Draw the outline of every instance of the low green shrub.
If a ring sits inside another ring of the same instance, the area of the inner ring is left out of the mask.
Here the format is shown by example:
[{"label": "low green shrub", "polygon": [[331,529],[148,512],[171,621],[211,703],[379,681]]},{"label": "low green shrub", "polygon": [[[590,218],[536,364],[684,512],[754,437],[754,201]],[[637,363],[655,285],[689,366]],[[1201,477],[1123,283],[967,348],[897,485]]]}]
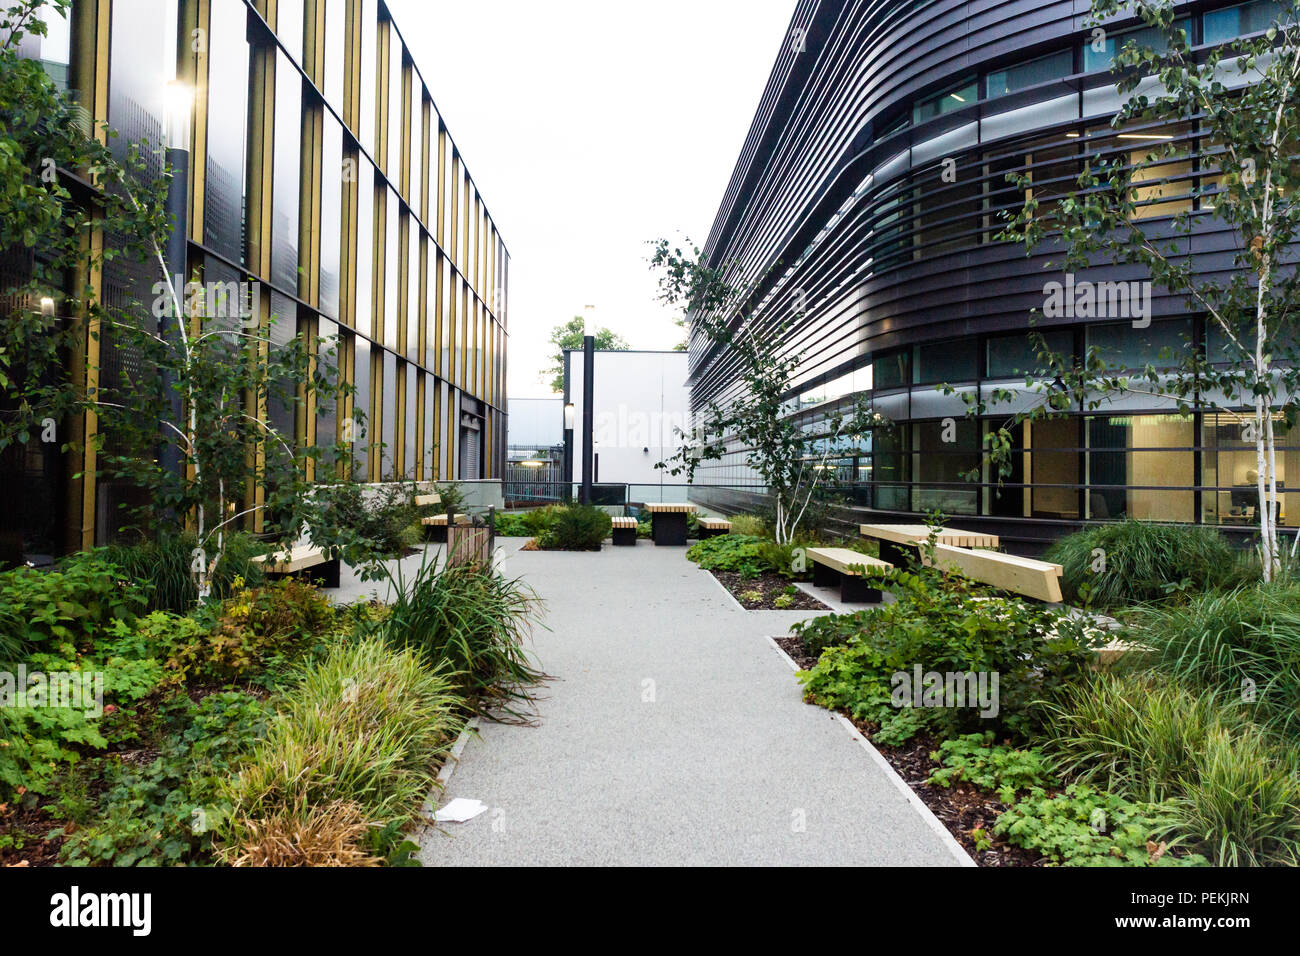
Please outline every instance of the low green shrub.
[{"label": "low green shrub", "polygon": [[497,513],[495,517],[495,534],[502,537],[531,537],[532,533],[525,522],[523,515],[506,513]]},{"label": "low green shrub", "polygon": [[[960,584],[950,584],[935,576],[896,571],[880,580],[898,598],[895,602],[847,615],[830,615],[803,622],[792,629],[808,648],[822,646],[817,665],[800,675],[807,700],[878,725],[885,742],[902,741],[923,728],[947,736],[989,729],[1026,735],[1038,728],[1043,716],[1043,700],[1088,663],[1094,638],[1080,622],[1059,611],[1000,596],[973,601]],[[957,691],[970,692],[969,684],[911,688],[917,669],[923,674],[984,676],[986,691],[997,678],[994,713],[981,716],[982,704],[954,699]]]},{"label": "low green shrub", "polygon": [[[81,761],[88,751],[107,747],[113,739],[111,727],[113,711],[130,709],[164,683],[163,665],[134,642],[110,636],[117,629],[131,627],[120,620],[93,643],[54,642],[27,656],[11,682],[0,679],[0,803],[20,788],[32,793],[48,794],[60,773]],[[18,676],[42,674],[44,680],[28,686],[26,699],[18,700]],[[52,683],[53,675],[86,675],[88,683],[78,676],[79,686],[66,685],[66,690]]]},{"label": "low green shrub", "polygon": [[523,645],[528,629],[538,616],[538,600],[530,588],[517,579],[508,579],[493,569],[467,564],[452,566],[425,561],[413,579],[407,581],[400,568],[390,579],[395,597],[389,614],[381,624],[381,631],[394,646],[415,648],[433,667],[448,661],[458,693],[480,712],[501,709],[512,713],[515,705],[529,699],[528,687],[544,677],[530,662]]},{"label": "low green shrub", "polygon": [[545,550],[599,550],[603,541],[612,533],[612,521],[609,515],[601,509],[592,505],[574,505],[556,510],[551,524],[538,535],[538,545]]},{"label": "low green shrub", "polygon": [[[328,508],[323,508],[312,518],[313,540],[338,546],[343,557],[349,564],[360,565],[375,558],[382,559],[398,556],[422,540],[422,511],[431,510],[415,506],[415,487],[412,483],[393,482],[367,491],[359,484],[348,484],[331,490]],[[420,529],[420,539],[412,539],[412,528]]]},{"label": "low green shrub", "polygon": [[1117,523],[1094,526],[1059,540],[1048,551],[1045,559],[1062,565],[1062,589],[1066,601],[1090,603],[1098,608],[1117,608],[1140,602],[1159,601],[1186,591],[1204,591],[1232,583],[1237,573],[1238,555],[1226,539],[1214,528],[1201,526],[1161,525],[1130,519]]},{"label": "low green shrub", "polygon": [[1021,749],[995,743],[993,732],[986,731],[942,741],[930,757],[942,765],[929,776],[929,783],[947,788],[962,781],[995,793],[1003,803],[1012,803],[1018,793],[1029,791],[1044,791],[1058,782],[1045,755],[1039,747]]},{"label": "low green shrub", "polygon": [[[325,657],[307,666],[300,683],[284,694],[277,716],[237,776],[222,786],[222,796],[230,802],[229,813],[220,824],[224,859],[237,863],[257,847],[266,821],[301,814],[339,803],[353,804],[369,827],[388,827],[395,837],[418,813],[435,780],[436,769],[463,726],[462,707],[448,666],[430,667],[415,648],[396,648],[377,635],[333,646]],[[356,846],[339,848],[354,853]]]},{"label": "low green shrub", "polygon": [[1262,585],[1200,595],[1179,606],[1143,608],[1133,616],[1132,640],[1151,649],[1156,668],[1187,683],[1216,690],[1223,699],[1246,699],[1256,722],[1293,740],[1300,739],[1300,674],[1300,586]]},{"label": "low green shrub", "polygon": [[1057,795],[1036,794],[1018,802],[1000,816],[993,831],[1015,845],[1039,851],[1054,863],[1069,866],[1203,866],[1208,864],[1202,855],[1167,852],[1176,842],[1166,842],[1162,851],[1159,843],[1174,830],[1178,822],[1178,813],[1171,803],[1134,803],[1113,794],[1103,793],[1083,784],[1073,784]]},{"label": "low green shrub", "polygon": [[173,865],[207,861],[213,849],[213,835],[228,817],[229,807],[219,792],[267,730],[273,711],[267,704],[244,692],[223,692],[206,696],[197,704],[180,694],[161,707],[163,735],[156,757],[142,764],[111,756],[104,759],[103,789],[89,821],[69,830],[61,851],[64,862],[74,865]]},{"label": "low green shrub", "polygon": [[313,645],[321,647],[350,626],[318,589],[311,585],[288,577],[263,587],[242,589],[200,620],[155,616],[145,620],[142,630],[159,645],[169,668],[182,681],[229,681],[269,674],[273,678],[284,674],[302,653]]},{"label": "low green shrub", "polygon": [[114,620],[132,620],[147,608],[146,594],[125,580],[122,569],[93,553],[68,562],[56,570],[40,571],[24,567],[0,574],[0,649],[9,661],[16,661],[29,651],[56,642],[85,643]]},{"label": "low green shrub", "polygon": [[702,570],[715,570],[736,573],[746,579],[755,579],[772,570],[763,554],[764,538],[731,533],[703,539],[690,546],[686,553],[687,559],[696,563]]}]

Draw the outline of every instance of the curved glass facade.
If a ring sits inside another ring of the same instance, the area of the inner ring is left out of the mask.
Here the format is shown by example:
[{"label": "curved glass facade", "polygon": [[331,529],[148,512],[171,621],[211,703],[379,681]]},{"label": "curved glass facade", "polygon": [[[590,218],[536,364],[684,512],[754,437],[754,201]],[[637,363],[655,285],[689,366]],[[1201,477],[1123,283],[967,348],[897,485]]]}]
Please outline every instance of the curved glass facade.
[{"label": "curved glass facade", "polygon": [[[1218,413],[1179,414],[1174,400],[1126,393],[1055,420],[1016,426],[1011,477],[1000,479],[981,453],[985,436],[1042,395],[1024,386],[1039,364],[1029,341],[1030,328],[1047,336],[1052,349],[1081,358],[1093,347],[1115,366],[1135,369],[1188,349],[1214,348],[1214,332],[1180,297],[1155,292],[1121,323],[1090,321],[1043,310],[1045,284],[1063,275],[1044,271],[1050,248],[1026,258],[1024,247],[1000,239],[1005,214],[1032,196],[1047,217],[1087,164],[1101,157],[1141,163],[1153,143],[1174,145],[1173,155],[1144,170],[1132,185],[1136,219],[1158,230],[1173,216],[1190,213],[1207,250],[1223,240],[1224,225],[1212,215],[1222,174],[1218,151],[1198,121],[1110,126],[1120,104],[1110,66],[1120,45],[1154,39],[1147,29],[1119,24],[1099,44],[1065,0],[1018,3],[833,3],[805,0],[799,5],[706,246],[706,256],[736,284],[756,288],[755,327],[774,330],[798,314],[781,342],[801,360],[788,408],[812,429],[827,409],[854,396],[865,397],[889,425],[861,437],[837,464],[847,502],[859,510],[919,514],[932,509],[1002,523],[1005,537],[1041,541],[1088,521],[1133,518],[1248,526],[1255,506],[1249,463]],[[1278,4],[1257,0],[1243,4],[1207,4],[1174,22],[1197,47],[1267,28]],[[742,396],[732,357],[697,332],[690,341],[693,406],[698,410]],[[756,483],[740,447],[700,469],[695,481],[722,486]],[[1278,476],[1300,488],[1300,442],[1280,441]],[[988,401],[996,388],[1016,393],[981,419],[968,419],[962,396]],[[1287,493],[1281,523],[1300,528],[1300,493]],[[1093,280],[1133,279],[1132,269],[1111,265],[1089,271]],[[1196,261],[1204,270],[1231,268],[1231,255],[1208,252]],[[1027,187],[1007,182],[1009,172],[1027,177]]]}]

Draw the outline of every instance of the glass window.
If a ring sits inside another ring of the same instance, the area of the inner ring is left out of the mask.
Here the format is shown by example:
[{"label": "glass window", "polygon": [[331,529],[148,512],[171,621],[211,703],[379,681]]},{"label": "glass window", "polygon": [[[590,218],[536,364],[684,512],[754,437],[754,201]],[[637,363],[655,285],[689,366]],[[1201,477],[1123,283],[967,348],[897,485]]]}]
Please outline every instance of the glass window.
[{"label": "glass window", "polygon": [[303,55],[304,0],[277,0],[276,9],[276,34],[287,51],[294,60],[301,60]]},{"label": "glass window", "polygon": [[912,424],[915,484],[913,488],[912,510],[920,512],[940,509],[946,514],[973,514],[977,511],[978,487],[964,478],[964,474],[980,466],[978,422],[963,418],[947,422],[923,422]]},{"label": "glass window", "polygon": [[381,480],[391,480],[396,477],[395,462],[396,442],[400,433],[397,418],[397,397],[399,384],[396,377],[397,361],[396,356],[385,349],[382,354],[382,379],[378,384],[378,388],[382,410],[382,439],[384,446],[381,455]]},{"label": "glass window", "polygon": [[438,444],[438,424],[435,398],[439,384],[432,376],[421,373],[424,401],[424,409],[422,441],[423,459],[423,480],[431,480],[437,477],[437,460],[436,451]]},{"label": "glass window", "polygon": [[1194,492],[1193,423],[1191,418],[1174,415],[1146,415],[1142,416],[1092,417],[1087,420],[1089,493],[1087,517],[1094,519],[1134,518],[1144,520],[1194,522]]},{"label": "glass window", "polygon": [[376,137],[377,115],[376,104],[378,76],[377,32],[378,28],[376,0],[358,0],[361,31],[360,67],[357,71],[360,81],[360,103],[358,139],[362,146],[373,159],[376,152]]},{"label": "glass window", "polygon": [[1192,329],[1190,319],[1175,319],[1153,323],[1147,328],[1134,328],[1131,322],[1089,326],[1087,330],[1087,344],[1089,348],[1098,348],[1102,360],[1115,369],[1141,369],[1150,364],[1159,367],[1173,367],[1182,353],[1190,346]]},{"label": "glass window", "polygon": [[383,263],[384,275],[384,319],[383,342],[388,349],[397,349],[399,330],[404,324],[404,317],[399,314],[400,297],[399,284],[403,277],[400,240],[402,218],[399,212],[399,203],[395,191],[390,188],[384,188],[386,200],[386,238]]},{"label": "glass window", "polygon": [[962,340],[917,346],[914,351],[912,384],[947,382],[953,384],[975,380],[977,376],[977,345],[974,338]]},{"label": "glass window", "polygon": [[275,141],[274,146],[271,279],[282,289],[297,294],[299,285],[298,259],[302,126],[302,92],[300,75],[282,51],[276,57]]},{"label": "glass window", "polygon": [[[1254,440],[1247,441],[1246,427],[1253,424],[1253,415],[1248,412],[1241,416],[1222,414],[1205,414],[1202,425],[1202,483],[1205,487],[1202,496],[1203,519],[1206,523],[1255,526],[1258,521],[1258,470]],[[1284,419],[1278,414],[1274,422],[1277,476],[1281,525],[1300,526],[1300,486],[1295,476],[1300,475],[1300,449],[1294,436],[1289,435]],[[1292,488],[1288,490],[1286,480],[1288,473],[1292,476]]]},{"label": "glass window", "polygon": [[418,403],[416,367],[405,363],[404,368],[405,392],[403,466],[404,477],[413,479],[415,478],[420,451],[417,441],[417,415]]},{"label": "glass window", "polygon": [[[71,25],[68,18],[60,14],[57,7],[48,2],[42,5],[37,15],[45,24],[47,34],[42,37],[30,32],[26,33],[19,42],[18,53],[22,58],[38,60],[42,68],[58,89],[64,91],[69,89],[69,73],[71,50]],[[6,31],[0,34],[0,38],[6,37]]]},{"label": "glass window", "polygon": [[372,336],[374,327],[375,214],[375,178],[373,166],[362,156],[358,162],[358,197],[356,267],[356,281],[357,287],[355,309],[357,331],[366,336]]},{"label": "glass window", "polygon": [[423,200],[422,180],[424,128],[423,124],[424,108],[422,89],[418,74],[412,65],[409,71],[409,99],[411,120],[410,124],[407,186],[405,194],[408,201],[421,217],[425,216]]},{"label": "glass window", "polygon": [[409,252],[406,279],[408,294],[406,345],[405,355],[410,362],[417,363],[421,360],[420,333],[424,317],[421,306],[425,285],[423,271],[421,267],[426,238],[414,217],[408,217],[410,224],[408,239]]},{"label": "glass window", "polygon": [[353,337],[354,351],[353,383],[355,387],[354,402],[354,422],[359,417],[360,423],[354,425],[354,475],[361,480],[369,480],[368,447],[373,440],[371,409],[372,348],[370,342],[360,336]]},{"label": "glass window", "polygon": [[921,123],[976,102],[978,98],[978,83],[974,77],[965,81],[955,88],[917,103],[913,108],[913,123]]},{"label": "glass window", "polygon": [[230,82],[213,82],[208,85],[208,127],[204,195],[204,243],[233,262],[244,264],[244,223],[246,192],[246,142],[247,84],[241,78],[248,77],[247,11],[241,0],[213,0],[210,12],[209,48],[211,65],[221,64],[221,70],[234,79]]},{"label": "glass window", "polygon": [[1079,494],[1081,455],[1077,450],[1079,446],[1079,422],[1074,417],[1056,417],[1045,420],[1025,424],[1029,438],[1029,479],[1032,517],[1045,518],[1077,518],[1079,510]]},{"label": "glass window", "polygon": [[324,0],[326,8],[325,35],[324,98],[339,116],[344,115],[344,80],[346,72],[347,40],[347,0]]},{"label": "glass window", "polygon": [[327,110],[323,118],[320,241],[320,309],[332,317],[339,317],[342,231],[343,173],[343,137],[342,126]]},{"label": "glass window", "polygon": [[386,85],[386,94],[388,98],[387,115],[387,175],[391,183],[397,186],[400,182],[404,126],[403,121],[403,48],[396,26],[390,22],[388,58],[389,76]]},{"label": "glass window", "polygon": [[[317,474],[317,481],[333,480],[334,474],[330,467],[336,460],[331,451],[332,446],[339,440],[338,421],[338,397],[318,396],[316,403],[316,444],[322,451]],[[318,323],[318,366],[323,376],[332,384],[336,384],[340,357],[338,351],[340,347],[338,324],[322,317]]]},{"label": "glass window", "polygon": [[1274,0],[1252,0],[1254,1],[1225,9],[1205,12],[1203,16],[1203,43],[1216,44],[1226,42],[1250,34],[1264,31],[1279,20],[1282,14],[1282,6]]},{"label": "glass window", "polygon": [[[1021,378],[1046,366],[1038,358],[1037,351],[1030,333],[1017,334],[990,338],[987,342],[987,377],[992,378]],[[1048,349],[1056,354],[1069,358],[1073,351],[1073,335],[1062,330],[1042,333]]]},{"label": "glass window", "polygon": [[[1117,52],[1131,42],[1140,48],[1149,48],[1160,54],[1168,50],[1168,33],[1163,29],[1151,27],[1142,27],[1134,30],[1117,33],[1107,32],[1103,40],[1094,41],[1090,38],[1083,43],[1084,68],[1086,72],[1109,69],[1114,61]],[[1187,33],[1190,29],[1190,19],[1183,17],[1174,21],[1173,27]]]},{"label": "glass window", "polygon": [[991,72],[987,76],[987,96],[992,97],[1005,95],[1032,86],[1070,75],[1073,71],[1073,53],[1068,49],[1026,62]]},{"label": "glass window", "polygon": [[893,353],[873,360],[872,367],[872,376],[875,390],[882,390],[906,385],[911,382],[910,365],[910,352],[905,350]]},{"label": "glass window", "polygon": [[[267,406],[269,424],[280,437],[292,447],[295,441],[295,414],[294,383],[290,381],[270,382]],[[270,293],[270,324],[269,328],[270,348],[279,352],[293,347],[297,333],[297,306],[293,299],[273,290]]]}]

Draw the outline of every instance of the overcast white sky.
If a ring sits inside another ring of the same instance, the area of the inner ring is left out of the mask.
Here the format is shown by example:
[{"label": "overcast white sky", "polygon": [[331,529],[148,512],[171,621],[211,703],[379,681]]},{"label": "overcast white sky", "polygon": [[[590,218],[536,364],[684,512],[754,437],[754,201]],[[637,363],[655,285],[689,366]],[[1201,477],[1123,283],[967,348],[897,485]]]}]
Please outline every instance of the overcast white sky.
[{"label": "overcast white sky", "polygon": [[550,394],[540,379],[551,328],[595,305],[595,323],[616,330],[633,348],[670,349],[682,336],[671,315],[654,300],[655,282],[645,263],[649,239],[686,235],[703,246],[797,0],[658,0],[653,5],[613,0],[388,0],[397,23],[511,253],[508,396],[526,397]]}]

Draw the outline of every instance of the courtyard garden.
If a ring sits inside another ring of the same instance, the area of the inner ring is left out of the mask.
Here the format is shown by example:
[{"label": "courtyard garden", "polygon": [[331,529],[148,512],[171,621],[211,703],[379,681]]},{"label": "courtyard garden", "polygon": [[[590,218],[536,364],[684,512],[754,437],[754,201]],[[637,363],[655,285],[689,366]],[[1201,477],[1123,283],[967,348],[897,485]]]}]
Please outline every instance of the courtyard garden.
[{"label": "courtyard garden", "polygon": [[[1058,541],[1046,557],[1062,565],[1065,605],[1047,605],[978,583],[919,559],[881,575],[880,586],[892,597],[876,607],[800,620],[777,642],[796,664],[806,701],[845,715],[866,736],[979,864],[997,866],[1229,866],[1296,865],[1300,858],[1300,585],[1289,568],[1263,584],[1257,556],[1235,551],[1216,531],[1126,521],[1095,527]],[[703,567],[751,577],[790,572],[780,548],[754,519],[731,519],[743,532],[698,543],[687,555]]]}]

